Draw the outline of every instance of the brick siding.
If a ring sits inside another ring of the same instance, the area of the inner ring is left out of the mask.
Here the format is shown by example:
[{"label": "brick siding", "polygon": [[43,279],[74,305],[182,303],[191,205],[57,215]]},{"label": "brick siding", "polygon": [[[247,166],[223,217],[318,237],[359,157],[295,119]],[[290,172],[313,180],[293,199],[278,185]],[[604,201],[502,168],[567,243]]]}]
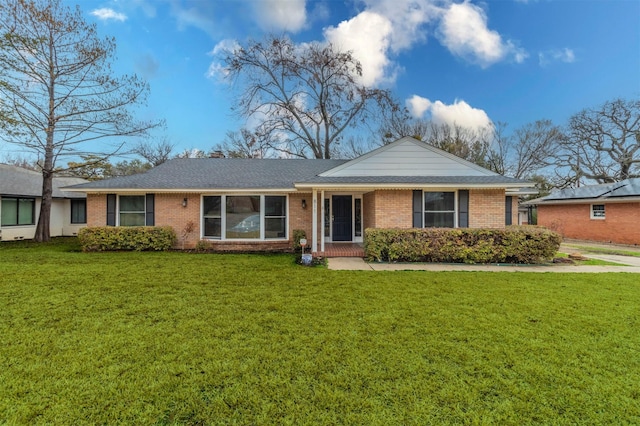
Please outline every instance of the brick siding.
[{"label": "brick siding", "polygon": [[567,238],[624,244],[640,244],[640,203],[607,203],[605,209],[605,219],[591,219],[591,204],[542,205],[538,205],[538,225],[543,226],[558,232]]},{"label": "brick siding", "polygon": [[[505,228],[505,189],[471,189],[469,192],[469,228]],[[515,222],[517,224],[517,215]],[[517,206],[515,210],[517,212]]]}]

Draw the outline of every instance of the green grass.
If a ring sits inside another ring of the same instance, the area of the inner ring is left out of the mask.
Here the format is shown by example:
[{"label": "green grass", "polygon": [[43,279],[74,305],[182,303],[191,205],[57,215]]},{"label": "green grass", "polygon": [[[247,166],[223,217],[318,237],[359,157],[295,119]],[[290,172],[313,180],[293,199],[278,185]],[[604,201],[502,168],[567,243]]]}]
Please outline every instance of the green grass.
[{"label": "green grass", "polygon": [[613,248],[590,246],[584,246],[584,245],[565,243],[566,246],[578,249],[585,253],[606,254],[627,256],[640,257],[640,251],[622,250],[617,248]]},{"label": "green grass", "polygon": [[39,247],[28,243],[0,244],[0,424],[364,424],[368,425],[483,424],[640,424],[640,282],[634,274],[448,273],[340,271],[297,266],[289,255],[264,256],[169,253],[80,253],[72,239]]},{"label": "green grass", "polygon": [[[574,260],[576,265],[599,266],[630,266],[628,265],[616,262],[607,261],[598,259],[589,258],[586,260]],[[556,258],[567,258],[569,254],[560,252],[555,255]]]}]

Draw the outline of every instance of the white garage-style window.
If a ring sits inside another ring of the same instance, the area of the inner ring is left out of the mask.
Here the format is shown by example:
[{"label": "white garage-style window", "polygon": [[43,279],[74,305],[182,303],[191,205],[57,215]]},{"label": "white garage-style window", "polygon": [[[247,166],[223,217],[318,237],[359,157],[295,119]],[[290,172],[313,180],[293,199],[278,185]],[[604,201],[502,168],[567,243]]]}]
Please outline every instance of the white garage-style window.
[{"label": "white garage-style window", "polygon": [[591,207],[591,219],[605,219],[605,205],[603,204],[592,204]]},{"label": "white garage-style window", "polygon": [[258,240],[287,239],[287,197],[279,195],[221,195],[217,196],[203,196],[203,237],[207,238],[228,240],[241,239],[254,239]]},{"label": "white garage-style window", "polygon": [[439,191],[435,192],[424,192],[424,227],[455,227],[455,218],[456,214],[455,205],[455,192]]}]

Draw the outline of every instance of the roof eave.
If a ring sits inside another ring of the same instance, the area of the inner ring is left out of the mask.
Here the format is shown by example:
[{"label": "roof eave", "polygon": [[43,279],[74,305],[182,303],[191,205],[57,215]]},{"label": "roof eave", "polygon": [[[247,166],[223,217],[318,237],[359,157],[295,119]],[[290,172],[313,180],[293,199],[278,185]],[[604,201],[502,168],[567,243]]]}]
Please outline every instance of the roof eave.
[{"label": "roof eave", "polygon": [[409,189],[427,187],[450,188],[474,188],[499,189],[532,187],[536,184],[522,183],[295,183],[296,189],[326,189],[331,188],[343,189],[347,188],[352,189]]}]

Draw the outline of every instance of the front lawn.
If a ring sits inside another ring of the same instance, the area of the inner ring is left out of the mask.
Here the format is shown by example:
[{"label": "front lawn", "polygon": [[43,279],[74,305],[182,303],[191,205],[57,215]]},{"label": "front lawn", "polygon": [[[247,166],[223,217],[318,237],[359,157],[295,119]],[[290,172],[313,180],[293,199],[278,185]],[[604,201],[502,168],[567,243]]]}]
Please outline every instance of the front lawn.
[{"label": "front lawn", "polygon": [[296,266],[291,255],[230,255],[167,253],[80,253],[73,241],[41,246],[25,243],[0,243],[0,424],[367,424],[640,424],[640,280],[633,274],[450,273],[341,271]]}]

